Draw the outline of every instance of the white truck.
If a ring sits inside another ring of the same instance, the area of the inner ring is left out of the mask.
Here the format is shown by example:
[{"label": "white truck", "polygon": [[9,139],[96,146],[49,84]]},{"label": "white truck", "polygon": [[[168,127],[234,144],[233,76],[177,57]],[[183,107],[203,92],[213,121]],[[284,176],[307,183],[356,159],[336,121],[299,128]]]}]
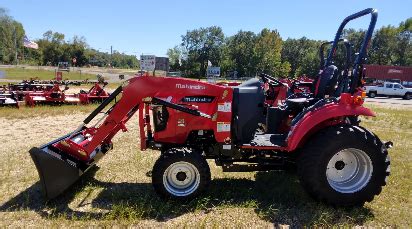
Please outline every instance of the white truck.
[{"label": "white truck", "polygon": [[412,98],[412,88],[407,88],[398,83],[389,82],[385,82],[383,85],[369,86],[365,86],[365,91],[367,94],[369,98],[373,98],[379,95],[383,96],[396,97],[401,97],[404,99],[408,100]]}]

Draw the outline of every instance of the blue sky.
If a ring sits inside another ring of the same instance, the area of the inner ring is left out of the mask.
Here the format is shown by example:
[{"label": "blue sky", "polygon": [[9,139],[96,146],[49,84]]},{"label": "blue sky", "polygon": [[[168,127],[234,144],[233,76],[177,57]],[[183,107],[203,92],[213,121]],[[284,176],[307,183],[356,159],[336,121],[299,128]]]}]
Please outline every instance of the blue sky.
[{"label": "blue sky", "polygon": [[[387,24],[397,25],[402,21],[412,16],[412,0],[386,0],[304,1],[291,0],[285,1],[263,0],[259,1],[245,0],[216,0],[202,1],[178,0],[132,1],[120,0],[114,1],[82,0],[60,1],[44,0],[40,1],[32,0],[0,0],[0,6],[8,9],[10,15],[23,24],[27,35],[31,39],[41,38],[43,33],[48,30],[64,33],[67,40],[75,35],[84,36],[90,46],[105,52],[111,51],[109,46],[113,45],[113,49],[130,54],[139,55],[143,53],[161,56],[165,55],[168,48],[181,43],[181,35],[185,34],[187,30],[215,25],[222,27],[226,35],[232,35],[241,30],[249,30],[257,33],[263,28],[277,29],[283,38],[299,38],[303,36],[314,39],[332,39],[341,20],[350,14],[369,7],[377,8],[379,12],[377,28]],[[352,28],[366,28],[369,17],[349,24]]]}]

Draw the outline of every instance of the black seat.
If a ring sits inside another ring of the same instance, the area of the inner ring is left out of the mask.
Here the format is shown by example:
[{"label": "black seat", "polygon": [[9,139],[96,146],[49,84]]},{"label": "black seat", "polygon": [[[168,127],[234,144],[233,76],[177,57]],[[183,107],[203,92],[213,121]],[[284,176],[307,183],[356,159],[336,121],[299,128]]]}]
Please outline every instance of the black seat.
[{"label": "black seat", "polygon": [[325,98],[326,95],[330,96],[334,96],[338,79],[339,74],[338,69],[335,65],[331,65],[327,67],[326,67],[319,76],[314,84],[313,93],[315,98]]}]

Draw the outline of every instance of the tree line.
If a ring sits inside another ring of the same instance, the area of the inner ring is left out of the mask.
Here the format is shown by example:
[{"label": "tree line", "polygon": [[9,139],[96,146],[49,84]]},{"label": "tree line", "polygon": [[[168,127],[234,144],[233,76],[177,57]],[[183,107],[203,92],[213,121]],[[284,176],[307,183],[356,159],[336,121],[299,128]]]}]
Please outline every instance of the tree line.
[{"label": "tree line", "polygon": [[[315,76],[319,69],[319,47],[325,41],[309,39],[305,37],[294,39],[290,38],[283,40],[277,30],[264,28],[258,33],[242,30],[231,36],[226,36],[221,27],[213,26],[186,31],[181,37],[181,43],[167,51],[170,61],[171,71],[183,71],[187,76],[204,76],[208,65],[220,66],[223,76],[231,76],[236,72],[238,77],[244,77],[253,76],[260,72],[264,72],[279,77],[294,77],[302,75]],[[59,62],[70,62],[75,57],[77,66],[110,66],[122,68],[139,68],[139,62],[136,56],[123,54],[115,50],[112,54],[91,48],[84,37],[75,36],[68,41],[63,33],[46,31],[40,39],[34,40],[38,45],[39,49],[31,49],[23,46],[23,39],[25,32],[22,24],[12,18],[5,9],[0,7],[0,63],[7,64],[22,63],[34,65],[55,65]],[[395,26],[389,25],[375,30],[368,53],[367,63],[385,65],[412,66],[412,17]],[[365,30],[346,29],[344,34],[354,46],[354,50],[358,50]],[[340,66],[344,62],[343,55],[337,55],[336,65]],[[337,51],[343,54],[343,47]]]},{"label": "tree line", "polygon": [[[181,71],[190,76],[205,76],[207,65],[220,66],[223,75],[230,76],[236,71],[238,77],[244,77],[253,76],[260,72],[264,72],[279,77],[295,77],[303,75],[314,76],[318,73],[320,64],[319,51],[320,45],[327,41],[309,39],[305,37],[294,39],[290,38],[283,40],[277,30],[264,29],[257,34],[250,31],[240,31],[232,36],[225,36],[221,27],[213,26],[187,31],[182,37],[182,43],[166,51],[169,57],[172,71]],[[375,30],[372,40],[369,46],[367,61],[368,64],[412,66],[412,17],[395,26],[389,25]],[[354,51],[351,59],[353,60],[364,36],[366,30],[345,29],[344,36],[351,42]],[[339,47],[335,65],[343,66],[345,60],[343,47]]]},{"label": "tree line", "polygon": [[50,65],[55,66],[60,62],[68,62],[72,64],[73,58],[76,58],[75,66],[85,66],[89,65],[96,66],[111,66],[121,68],[139,68],[139,62],[136,56],[132,55],[128,55],[115,51],[111,54],[107,52],[103,52],[92,48],[88,45],[84,37],[75,36],[67,41],[64,33],[54,32],[49,30],[44,33],[42,38],[35,40],[39,48],[35,49],[24,47],[23,40],[25,32],[22,24],[12,18],[4,8],[0,8],[0,63],[9,64],[21,63],[35,65]]}]

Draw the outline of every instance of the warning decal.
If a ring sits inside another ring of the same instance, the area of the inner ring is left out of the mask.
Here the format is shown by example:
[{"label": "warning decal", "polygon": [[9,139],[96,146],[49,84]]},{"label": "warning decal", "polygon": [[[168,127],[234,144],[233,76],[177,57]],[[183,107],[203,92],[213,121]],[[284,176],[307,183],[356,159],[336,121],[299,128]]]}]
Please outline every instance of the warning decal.
[{"label": "warning decal", "polygon": [[217,132],[229,132],[230,130],[230,123],[228,122],[218,122],[217,125]]},{"label": "warning decal", "polygon": [[219,103],[218,106],[218,111],[221,112],[231,112],[231,104],[230,102],[227,102],[223,103]]}]

